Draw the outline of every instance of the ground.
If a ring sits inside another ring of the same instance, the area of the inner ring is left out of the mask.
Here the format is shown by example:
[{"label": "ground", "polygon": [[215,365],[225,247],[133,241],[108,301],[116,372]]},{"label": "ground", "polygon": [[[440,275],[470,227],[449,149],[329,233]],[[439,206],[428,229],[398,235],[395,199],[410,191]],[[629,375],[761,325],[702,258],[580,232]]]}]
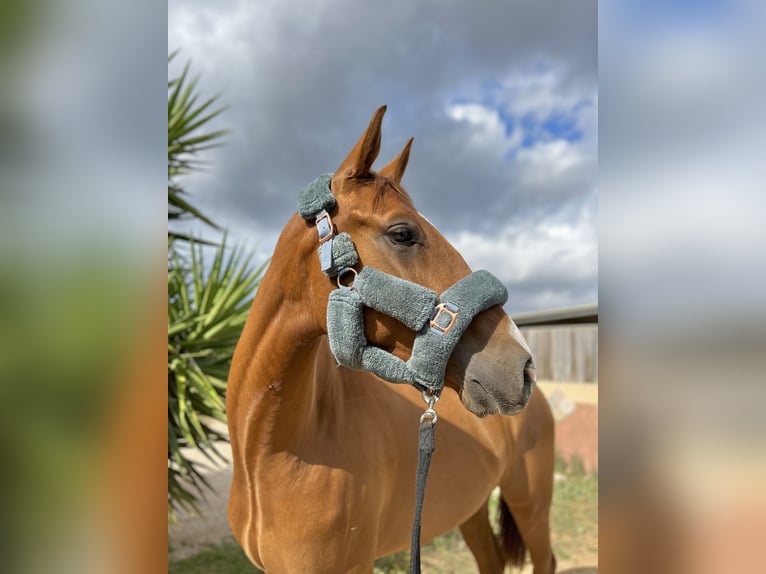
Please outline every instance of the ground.
[{"label": "ground", "polygon": [[[597,385],[578,383],[543,383],[539,385],[548,398],[556,419],[557,469],[552,514],[552,537],[560,574],[589,574],[597,572],[598,554],[598,445],[597,441],[598,421]],[[233,574],[257,572],[231,538],[226,517],[227,496],[231,478],[230,469],[224,468],[210,473],[208,477],[214,489],[203,505],[204,519],[181,514],[176,523],[169,526],[169,574]],[[424,547],[422,553],[423,571],[445,574],[460,574],[476,572],[475,564],[457,528]],[[391,574],[406,573],[408,566],[407,552],[380,559],[376,564],[376,574]],[[521,572],[531,574],[531,564]]]}]

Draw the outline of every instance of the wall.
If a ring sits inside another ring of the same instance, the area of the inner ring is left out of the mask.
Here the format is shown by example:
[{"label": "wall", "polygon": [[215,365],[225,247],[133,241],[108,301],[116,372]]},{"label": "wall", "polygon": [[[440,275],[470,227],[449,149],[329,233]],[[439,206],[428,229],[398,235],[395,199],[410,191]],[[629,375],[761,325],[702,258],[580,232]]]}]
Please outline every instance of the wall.
[{"label": "wall", "polygon": [[543,381],[588,382],[598,382],[598,325],[574,325],[557,327],[527,327],[521,329],[534,355],[537,368],[537,379]]}]

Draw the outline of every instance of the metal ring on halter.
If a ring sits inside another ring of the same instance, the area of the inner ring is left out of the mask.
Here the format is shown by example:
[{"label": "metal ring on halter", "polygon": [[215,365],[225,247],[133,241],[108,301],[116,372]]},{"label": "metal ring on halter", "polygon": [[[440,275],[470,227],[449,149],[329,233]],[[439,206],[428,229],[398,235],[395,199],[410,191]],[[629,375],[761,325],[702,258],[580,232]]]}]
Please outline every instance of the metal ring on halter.
[{"label": "metal ring on halter", "polygon": [[[340,289],[349,290],[355,290],[355,285],[358,275],[356,270],[347,266],[346,268],[341,269],[336,277],[336,283]],[[353,278],[351,284],[347,286],[341,283],[341,278],[348,272],[353,273]]]}]

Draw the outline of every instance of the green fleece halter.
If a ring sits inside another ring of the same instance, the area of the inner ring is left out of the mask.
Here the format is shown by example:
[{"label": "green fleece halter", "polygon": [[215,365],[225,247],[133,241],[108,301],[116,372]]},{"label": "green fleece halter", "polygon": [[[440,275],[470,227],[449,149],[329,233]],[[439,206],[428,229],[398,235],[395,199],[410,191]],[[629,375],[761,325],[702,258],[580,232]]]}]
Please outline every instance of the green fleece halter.
[{"label": "green fleece halter", "polygon": [[[507,290],[495,276],[486,271],[477,271],[458,281],[439,296],[430,289],[366,266],[357,273],[353,267],[359,263],[359,257],[348,233],[337,233],[328,212],[337,204],[329,186],[334,174],[324,174],[305,187],[299,194],[299,213],[304,219],[316,221],[318,235],[320,266],[327,277],[336,277],[339,288],[330,293],[327,309],[327,325],[330,348],[338,363],[349,368],[368,371],[389,382],[410,384],[437,397],[443,388],[447,362],[460,338],[476,315],[492,306],[507,302]],[[410,358],[406,362],[380,348],[368,345],[364,332],[363,310],[366,306],[393,317],[417,333]],[[350,285],[344,285],[342,278],[354,276]]]}]

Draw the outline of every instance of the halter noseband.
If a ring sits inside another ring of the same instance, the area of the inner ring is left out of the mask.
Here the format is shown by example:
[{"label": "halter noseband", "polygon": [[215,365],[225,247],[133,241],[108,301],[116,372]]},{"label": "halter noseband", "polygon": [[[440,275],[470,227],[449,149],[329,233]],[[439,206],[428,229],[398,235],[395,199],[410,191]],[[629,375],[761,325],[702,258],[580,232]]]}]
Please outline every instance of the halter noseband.
[{"label": "halter noseband", "polygon": [[[507,290],[495,276],[486,271],[476,271],[458,281],[437,297],[435,292],[422,286],[367,266],[357,272],[354,268],[359,262],[359,256],[348,233],[337,233],[328,212],[337,204],[329,186],[334,174],[324,174],[305,187],[299,194],[299,213],[305,220],[314,220],[318,230],[320,268],[329,277],[335,277],[339,288],[330,293],[327,309],[327,327],[330,348],[339,364],[349,368],[368,371],[389,382],[410,384],[430,395],[438,397],[443,388],[447,362],[462,335],[477,314],[495,305],[503,305],[507,300]],[[407,362],[382,349],[369,345],[364,334],[363,309],[365,305],[394,318],[417,333],[410,358]]]}]

